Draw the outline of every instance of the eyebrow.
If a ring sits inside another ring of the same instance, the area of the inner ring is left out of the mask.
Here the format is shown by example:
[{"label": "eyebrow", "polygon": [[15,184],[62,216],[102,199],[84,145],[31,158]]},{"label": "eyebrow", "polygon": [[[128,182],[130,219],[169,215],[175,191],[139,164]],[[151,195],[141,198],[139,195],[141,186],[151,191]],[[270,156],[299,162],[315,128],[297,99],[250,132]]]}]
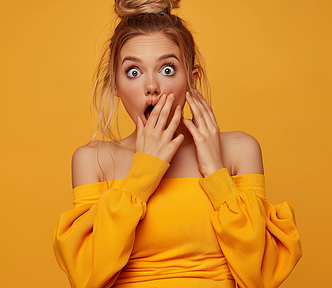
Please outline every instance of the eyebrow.
[{"label": "eyebrow", "polygon": [[121,64],[122,65],[125,61],[129,60],[127,61],[132,61],[141,63],[142,62],[139,58],[131,56],[126,56],[123,60]]},{"label": "eyebrow", "polygon": [[[140,63],[142,62],[142,60],[136,57],[132,56],[126,56],[123,60],[121,64],[121,65],[126,61],[132,61]],[[161,56],[160,56],[158,60],[158,61],[163,60],[170,58],[174,58],[178,60],[180,62],[179,58],[174,54],[166,54]]]},{"label": "eyebrow", "polygon": [[178,60],[180,63],[180,61],[176,55],[174,54],[164,54],[166,55],[162,55],[161,58],[160,56],[158,60],[161,61],[159,60],[164,60],[170,58],[174,58]]}]

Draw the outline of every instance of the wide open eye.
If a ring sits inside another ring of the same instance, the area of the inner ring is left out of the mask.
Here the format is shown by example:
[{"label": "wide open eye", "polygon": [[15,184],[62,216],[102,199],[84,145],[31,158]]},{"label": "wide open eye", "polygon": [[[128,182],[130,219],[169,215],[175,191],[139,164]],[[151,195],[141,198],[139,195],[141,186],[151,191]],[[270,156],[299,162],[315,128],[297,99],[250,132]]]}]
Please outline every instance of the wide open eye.
[{"label": "wide open eye", "polygon": [[141,75],[141,72],[136,68],[130,68],[130,69],[126,71],[128,77],[133,78],[135,78]]},{"label": "wide open eye", "polygon": [[175,72],[175,68],[174,65],[169,65],[171,64],[167,65],[166,65],[162,67],[161,71],[164,75],[169,76],[170,76],[174,75],[176,71]]}]

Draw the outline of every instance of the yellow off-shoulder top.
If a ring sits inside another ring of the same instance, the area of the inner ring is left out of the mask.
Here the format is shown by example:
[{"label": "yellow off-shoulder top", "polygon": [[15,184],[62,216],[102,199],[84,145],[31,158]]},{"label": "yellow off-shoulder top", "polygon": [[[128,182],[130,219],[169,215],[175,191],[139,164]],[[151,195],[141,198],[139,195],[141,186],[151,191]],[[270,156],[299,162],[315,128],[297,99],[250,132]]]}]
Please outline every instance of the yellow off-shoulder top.
[{"label": "yellow off-shoulder top", "polygon": [[54,250],[58,263],[68,276],[71,286],[79,288],[115,287],[119,288],[156,287],[226,288],[245,287],[249,288],[278,287],[293,269],[302,254],[299,238],[294,219],[293,209],[287,201],[274,207],[266,201],[264,187],[264,176],[259,174],[249,174],[230,177],[226,168],[222,169],[204,178],[176,178],[162,179],[170,164],[145,153],[135,153],[131,170],[126,178],[79,186],[74,189],[74,204],[75,208],[62,214],[59,219],[54,234]]}]

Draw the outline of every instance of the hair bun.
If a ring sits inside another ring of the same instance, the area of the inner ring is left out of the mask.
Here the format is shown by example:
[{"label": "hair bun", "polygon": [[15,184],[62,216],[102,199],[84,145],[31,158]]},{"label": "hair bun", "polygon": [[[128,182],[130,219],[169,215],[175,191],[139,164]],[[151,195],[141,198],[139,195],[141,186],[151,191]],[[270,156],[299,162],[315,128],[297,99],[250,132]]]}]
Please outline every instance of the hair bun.
[{"label": "hair bun", "polygon": [[119,17],[122,18],[135,14],[148,13],[155,13],[155,14],[163,12],[170,14],[170,11],[175,8],[178,8],[180,0],[115,0],[115,10]]}]

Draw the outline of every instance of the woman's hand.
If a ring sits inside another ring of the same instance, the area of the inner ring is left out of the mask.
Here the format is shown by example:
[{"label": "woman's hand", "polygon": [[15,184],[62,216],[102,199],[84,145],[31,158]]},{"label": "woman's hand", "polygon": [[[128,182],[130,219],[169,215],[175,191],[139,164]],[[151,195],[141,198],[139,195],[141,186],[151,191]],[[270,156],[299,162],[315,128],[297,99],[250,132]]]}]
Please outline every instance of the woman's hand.
[{"label": "woman's hand", "polygon": [[205,177],[218,170],[224,168],[221,156],[220,134],[220,130],[213,112],[211,108],[199,92],[195,90],[196,99],[187,91],[186,98],[192,112],[193,117],[193,121],[186,119],[182,119],[192,136],[196,147],[199,172]]},{"label": "woman's hand", "polygon": [[144,128],[143,120],[138,116],[137,127],[136,152],[143,152],[159,158],[169,163],[170,163],[173,157],[177,151],[184,139],[182,134],[178,135],[173,139],[175,133],[180,123],[182,111],[179,104],[175,109],[174,115],[166,129],[166,126],[174,100],[174,94],[164,95],[163,94],[154,108]]}]

